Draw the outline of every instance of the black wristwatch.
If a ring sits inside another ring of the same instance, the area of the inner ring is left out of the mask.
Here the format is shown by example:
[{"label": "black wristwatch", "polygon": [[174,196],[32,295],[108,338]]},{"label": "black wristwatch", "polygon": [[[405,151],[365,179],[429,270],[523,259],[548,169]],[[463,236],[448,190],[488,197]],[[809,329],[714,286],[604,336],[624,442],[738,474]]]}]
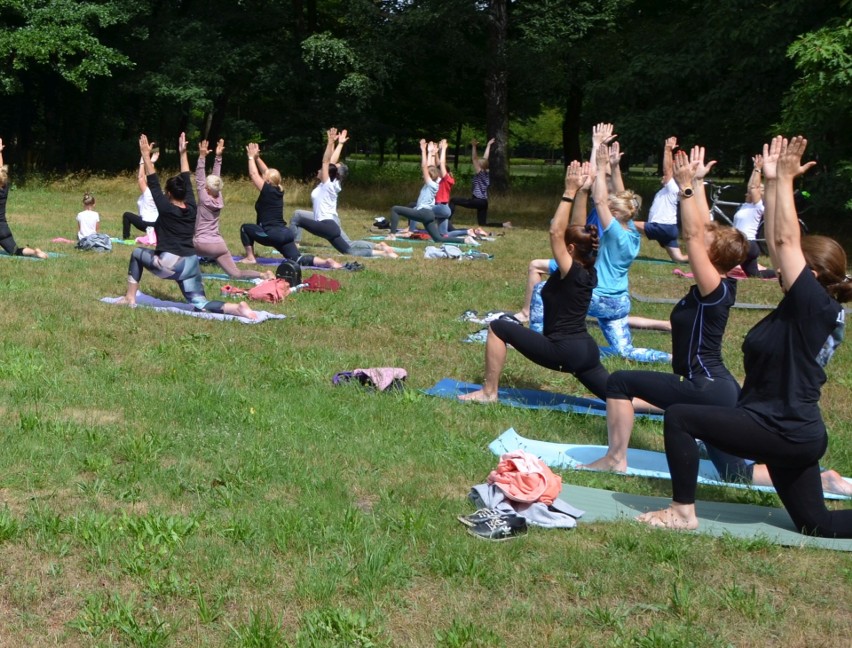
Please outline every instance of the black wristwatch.
[{"label": "black wristwatch", "polygon": [[691,187],[687,187],[680,190],[680,196],[683,198],[690,198],[694,195],[694,191]]}]

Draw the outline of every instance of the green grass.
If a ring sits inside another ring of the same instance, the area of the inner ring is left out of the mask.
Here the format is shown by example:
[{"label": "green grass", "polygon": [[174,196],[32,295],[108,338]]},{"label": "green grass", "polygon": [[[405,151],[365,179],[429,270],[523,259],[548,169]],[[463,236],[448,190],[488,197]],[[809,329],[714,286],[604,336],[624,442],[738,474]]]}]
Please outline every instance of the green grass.
[{"label": "green grass", "polygon": [[[72,236],[83,190],[95,191],[104,232],[119,233],[121,212],[134,209],[134,179],[74,177],[10,192],[9,221],[18,241],[67,255],[44,263],[0,259],[0,294],[3,298],[0,376],[0,644],[14,646],[78,645],[167,646],[515,646],[534,637],[539,645],[683,646],[768,645],[844,645],[852,632],[849,609],[852,562],[847,554],[778,547],[762,541],[654,531],[626,522],[586,525],[569,532],[535,530],[516,542],[490,544],[468,537],[454,516],[471,510],[465,494],[497,464],[485,446],[510,425],[531,438],[602,444],[607,436],[603,419],[507,408],[464,405],[423,396],[416,391],[446,376],[480,382],[484,348],[459,343],[474,327],[456,320],[465,309],[519,308],[528,259],[549,255],[546,227],[561,190],[558,175],[544,187],[493,199],[492,217],[517,225],[485,248],[496,256],[492,262],[426,261],[417,250],[410,261],[368,260],[365,272],[334,275],[344,286],[338,294],[302,294],[269,309],[292,317],[252,327],[107,306],[97,298],[123,293],[130,248],[119,246],[107,255],[82,254],[49,239]],[[824,464],[852,475],[851,347],[846,345],[831,364],[822,407],[832,436]],[[415,197],[418,183],[390,180],[375,185],[355,183],[342,194],[343,221],[352,238],[366,234],[372,216]],[[375,394],[354,386],[332,387],[331,376],[338,370],[390,365],[407,368],[409,389],[401,394]],[[583,394],[578,382],[510,354],[503,384]],[[245,180],[228,178],[222,230],[234,253],[239,250],[238,224],[252,220],[255,191]],[[679,297],[689,284],[671,274],[672,266],[636,263],[630,277],[640,294]],[[569,472],[563,478],[570,483],[667,496],[667,482]],[[741,379],[741,339],[761,313],[735,310],[727,333],[726,361]],[[700,488],[699,497],[777,505],[774,497],[732,490]],[[743,301],[773,303],[779,296],[772,282],[747,282],[739,287]],[[661,425],[641,420],[632,439],[637,448],[662,449]],[[142,289],[159,297],[179,299],[176,285],[144,275]],[[307,206],[310,186],[289,185],[287,210]],[[670,349],[665,334],[638,331],[637,345]],[[668,306],[636,304],[636,314],[666,318]],[[636,367],[623,360],[606,359],[609,370]],[[661,257],[660,248],[643,243],[642,255]],[[210,296],[222,283],[208,282]]]}]

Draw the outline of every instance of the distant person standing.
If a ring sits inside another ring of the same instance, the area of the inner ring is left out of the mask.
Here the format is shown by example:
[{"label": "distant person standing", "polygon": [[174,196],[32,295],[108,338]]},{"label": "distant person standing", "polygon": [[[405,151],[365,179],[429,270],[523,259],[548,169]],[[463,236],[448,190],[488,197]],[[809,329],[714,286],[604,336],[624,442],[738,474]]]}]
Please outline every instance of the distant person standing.
[{"label": "distant person standing", "polygon": [[490,184],[489,159],[490,150],[496,139],[492,138],[487,143],[481,159],[478,155],[477,150],[478,143],[475,139],[471,141],[471,155],[473,168],[475,173],[472,180],[472,197],[467,199],[461,198],[451,198],[450,203],[451,220],[457,206],[476,210],[478,227],[502,227],[511,228],[511,222],[499,223],[488,223],[488,192]]},{"label": "distant person standing", "polygon": [[39,249],[26,246],[22,248],[18,247],[8,225],[6,218],[6,205],[9,191],[8,178],[8,167],[4,165],[2,152],[4,148],[2,139],[0,139],[0,245],[7,254],[14,256],[32,256],[44,259],[49,256]]}]

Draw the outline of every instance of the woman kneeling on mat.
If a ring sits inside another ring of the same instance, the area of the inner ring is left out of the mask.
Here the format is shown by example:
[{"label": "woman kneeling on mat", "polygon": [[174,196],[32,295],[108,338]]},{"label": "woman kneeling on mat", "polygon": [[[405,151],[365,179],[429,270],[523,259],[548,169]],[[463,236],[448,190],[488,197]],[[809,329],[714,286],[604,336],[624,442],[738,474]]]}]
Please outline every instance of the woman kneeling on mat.
[{"label": "woman kneeling on mat", "polygon": [[317,175],[319,183],[311,193],[313,211],[296,210],[290,224],[295,234],[295,242],[301,241],[301,228],[328,241],[341,254],[365,257],[384,257],[397,258],[398,254],[388,245],[381,242],[376,244],[366,241],[350,241],[341,227],[337,209],[338,195],[342,189],[341,183],[347,173],[347,166],[338,163],[344,144],[349,139],[347,130],[338,131],[335,127],[327,130],[327,144],[324,153],[321,167]]},{"label": "woman kneeling on mat", "polygon": [[819,236],[802,237],[795,208],[793,182],[816,162],[801,164],[807,141],[798,136],[789,141],[779,136],[764,148],[766,240],[784,295],[777,308],[749,331],[743,343],[745,378],[741,396],[735,407],[700,405],[674,405],[666,411],[664,424],[665,450],[672,479],[673,499],[668,508],[643,514],[636,519],[652,526],[676,529],[694,529],[699,526],[694,503],[700,454],[694,439],[699,438],[725,452],[765,463],[775,489],[798,531],[824,537],[852,538],[852,510],[828,511],[824,502],[819,462],[827,447],[827,434],[819,406],[821,386],[827,378],[819,360],[828,339],[844,321],[844,312],[839,302],[852,300],[852,281],[847,274],[847,257],[842,247],[831,238]]},{"label": "woman kneeling on mat", "polygon": [[[741,231],[729,227],[723,228],[710,220],[703,179],[715,163],[704,164],[704,147],[693,147],[690,160],[682,150],[673,159],[673,177],[679,187],[683,237],[686,242],[688,258],[696,283],[671,311],[671,321],[673,356],[671,373],[648,371],[617,371],[610,376],[606,388],[608,449],[604,457],[582,467],[587,469],[623,472],[627,470],[627,452],[634,421],[634,406],[641,402],[663,410],[676,403],[735,406],[740,392],[739,384],[725,366],[722,357],[723,337],[730,311],[736,299],[737,281],[726,277],[727,273],[742,262],[748,250],[748,241]],[[734,470],[732,466],[740,461],[708,446],[710,456],[722,476]]]},{"label": "woman kneeling on mat", "polygon": [[2,153],[4,146],[1,138],[0,141],[0,246],[8,255],[17,256],[32,256],[44,259],[49,256],[39,249],[26,246],[22,248],[18,247],[8,225],[6,218],[6,205],[9,191],[8,178],[8,167],[4,166]]},{"label": "woman kneeling on mat", "polygon": [[[537,333],[513,322],[498,320],[491,322],[486,342],[485,361],[485,376],[482,389],[460,396],[461,400],[492,402],[498,400],[499,381],[507,356],[507,345],[511,345],[532,361],[547,368],[572,374],[596,396],[603,399],[608,373],[601,363],[597,344],[586,329],[586,315],[596,281],[595,258],[599,244],[597,226],[568,225],[574,196],[583,182],[580,163],[573,161],[566,170],[565,191],[551,223],[550,236],[552,251],[558,265],[558,271],[552,274],[541,291],[544,308],[543,333]],[[587,165],[584,172],[590,173]]]},{"label": "woman kneeling on mat", "polygon": [[245,257],[240,263],[253,264],[257,263],[253,244],[258,243],[272,247],[282,254],[285,259],[290,259],[302,266],[325,267],[335,269],[343,267],[339,262],[310,255],[301,255],[295,242],[295,234],[287,225],[283,218],[284,208],[284,191],[280,172],[276,169],[267,167],[260,157],[259,144],[249,143],[246,147],[249,175],[252,182],[260,192],[255,204],[256,216],[256,224],[242,224],[240,232],[241,240],[245,248]]},{"label": "woman kneeling on mat", "polygon": [[192,242],[195,227],[197,208],[191,184],[185,134],[181,133],[178,145],[180,156],[181,174],[168,179],[163,193],[151,157],[151,147],[145,134],[141,135],[139,142],[147,177],[147,181],[158,210],[158,217],[155,224],[157,239],[157,250],[136,247],[132,252],[129,265],[127,294],[118,302],[134,306],[143,269],[147,269],[160,278],[176,281],[186,301],[194,306],[196,310],[234,315],[256,320],[256,313],[244,302],[237,304],[227,304],[220,301],[208,301],[205,296],[198,259]]}]

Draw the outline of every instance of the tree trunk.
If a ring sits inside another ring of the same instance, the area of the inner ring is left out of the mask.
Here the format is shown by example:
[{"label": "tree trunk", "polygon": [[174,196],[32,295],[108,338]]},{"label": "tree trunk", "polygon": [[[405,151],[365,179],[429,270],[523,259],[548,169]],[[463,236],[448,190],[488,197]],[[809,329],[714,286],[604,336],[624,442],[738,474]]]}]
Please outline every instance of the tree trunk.
[{"label": "tree trunk", "polygon": [[486,122],[487,138],[495,138],[495,144],[491,147],[489,160],[490,188],[497,193],[505,192],[509,186],[507,145],[508,141],[508,73],[506,59],[507,55],[508,25],[508,0],[488,0],[488,38],[489,68],[486,75],[485,87],[486,103]]},{"label": "tree trunk", "polygon": [[563,153],[563,165],[567,166],[572,160],[582,160],[582,154],[580,146],[580,122],[583,92],[583,87],[573,83],[569,87],[564,107],[562,130],[563,143],[562,147]]}]

